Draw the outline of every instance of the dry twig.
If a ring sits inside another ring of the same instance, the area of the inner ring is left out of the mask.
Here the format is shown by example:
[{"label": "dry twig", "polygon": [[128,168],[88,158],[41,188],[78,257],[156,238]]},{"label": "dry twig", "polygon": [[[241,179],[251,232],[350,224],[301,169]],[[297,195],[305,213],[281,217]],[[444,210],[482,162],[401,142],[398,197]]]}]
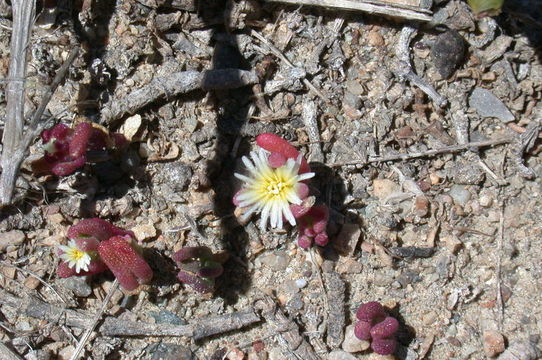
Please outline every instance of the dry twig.
[{"label": "dry twig", "polygon": [[276,2],[287,3],[297,5],[302,5],[317,6],[350,10],[354,10],[366,12],[373,14],[385,15],[412,20],[425,21],[431,21],[432,19],[430,11],[419,7],[404,5],[399,5],[376,0],[367,1],[353,0],[265,0],[268,2]]},{"label": "dry twig", "polygon": [[258,82],[258,78],[254,72],[235,69],[219,69],[217,70],[209,70],[200,72],[196,71],[186,71],[178,72],[165,76],[156,78],[142,88],[134,91],[121,99],[114,99],[108,103],[108,106],[104,107],[101,112],[102,122],[106,124],[111,124],[116,122],[126,115],[134,114],[141,109],[159,99],[165,98],[168,99],[178,95],[198,89],[209,90],[232,89],[254,84]]},{"label": "dry twig", "polygon": [[118,281],[116,278],[109,290],[107,295],[103,301],[101,306],[99,310],[94,317],[90,326],[86,330],[79,341],[76,348],[71,357],[70,360],[75,360],[79,358],[79,354],[81,353],[89,338],[92,333],[96,328],[105,311],[108,304],[112,296],[118,287]]},{"label": "dry twig", "polygon": [[290,352],[292,356],[300,360],[320,360],[320,358],[314,351],[312,347],[302,336],[296,323],[288,318],[270,297],[266,296],[257,302],[256,306],[262,310],[262,314],[268,323],[276,328],[277,334],[277,340],[280,345],[284,347]]},{"label": "dry twig", "polygon": [[[186,336],[198,339],[242,328],[261,321],[260,317],[251,308],[229,314],[196,319],[193,323],[186,325],[156,324],[149,324],[144,322],[120,320],[114,317],[105,317],[104,322],[95,329],[101,334],[109,336]],[[66,325],[82,329],[88,329],[93,326],[96,315],[83,311],[72,310],[48,304],[33,297],[20,298],[0,289],[0,304],[17,309],[22,313],[28,316],[55,323],[60,322]]]},{"label": "dry twig", "polygon": [[414,85],[418,87],[432,99],[438,107],[445,107],[448,103],[447,99],[442,96],[435,90],[433,86],[424,79],[417,75],[413,70],[410,61],[410,55],[409,46],[411,39],[416,35],[416,29],[406,24],[402,29],[396,49],[397,60],[394,64],[392,71],[398,78],[408,80]]},{"label": "dry twig", "polygon": [[[268,47],[271,52],[280,59],[286,64],[291,67],[295,67],[291,61],[277,48],[269,41],[255,30],[251,30],[250,34],[255,37],[261,42]],[[327,103],[329,102],[329,99],[317,88],[307,79],[303,77],[303,83],[320,98]]]},{"label": "dry twig", "polygon": [[336,163],[325,164],[330,167],[338,167],[350,165],[365,165],[370,163],[402,160],[402,161],[411,159],[448,153],[454,153],[468,150],[472,148],[491,146],[511,143],[513,140],[509,138],[504,138],[502,139],[473,142],[459,145],[447,146],[442,148],[420,152],[401,154],[396,154],[387,156],[375,157],[370,157],[366,160],[360,160]]},{"label": "dry twig", "polygon": [[5,126],[2,141],[3,146],[1,162],[2,172],[0,179],[0,203],[5,205],[11,203],[16,177],[26,149],[21,149],[21,142],[23,138],[24,118],[24,98],[27,61],[27,55],[35,11],[35,1],[14,0],[12,4],[13,22],[13,28],[11,42],[11,53],[6,92],[6,99],[7,100]]},{"label": "dry twig", "polygon": [[0,357],[5,360],[23,360],[23,358],[21,357],[7,346],[7,345],[2,342],[0,342]]}]

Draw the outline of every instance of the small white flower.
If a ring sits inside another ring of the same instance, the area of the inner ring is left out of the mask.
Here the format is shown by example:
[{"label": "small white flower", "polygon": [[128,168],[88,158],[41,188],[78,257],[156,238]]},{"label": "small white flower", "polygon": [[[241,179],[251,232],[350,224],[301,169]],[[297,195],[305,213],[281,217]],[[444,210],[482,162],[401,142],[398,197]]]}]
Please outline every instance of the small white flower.
[{"label": "small white flower", "polygon": [[59,245],[58,248],[63,252],[59,257],[67,263],[69,268],[75,267],[76,274],[82,270],[87,271],[91,261],[91,257],[88,252],[82,250],[77,247],[75,240],[70,240],[67,245]]},{"label": "small white flower", "polygon": [[260,148],[260,152],[250,152],[251,161],[245,156],[241,157],[243,162],[249,171],[249,176],[234,173],[235,177],[245,182],[244,188],[236,197],[240,208],[247,208],[242,215],[242,220],[247,220],[253,213],[261,213],[260,228],[265,229],[269,218],[272,228],[282,228],[283,224],[283,215],[292,226],[296,224],[295,219],[290,209],[290,204],[300,205],[302,201],[297,194],[302,181],[313,177],[315,174],[310,172],[298,174],[301,163],[301,154],[297,160],[290,158],[283,166],[276,168],[272,168],[268,163],[268,153],[264,150]]}]

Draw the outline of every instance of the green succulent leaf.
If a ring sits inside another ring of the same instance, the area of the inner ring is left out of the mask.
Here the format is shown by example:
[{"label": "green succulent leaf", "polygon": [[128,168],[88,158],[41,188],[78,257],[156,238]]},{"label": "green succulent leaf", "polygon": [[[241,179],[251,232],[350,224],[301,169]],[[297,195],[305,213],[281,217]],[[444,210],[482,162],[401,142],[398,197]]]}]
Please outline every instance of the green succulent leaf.
[{"label": "green succulent leaf", "polygon": [[467,1],[473,12],[477,16],[491,16],[499,14],[505,0],[467,0]]}]

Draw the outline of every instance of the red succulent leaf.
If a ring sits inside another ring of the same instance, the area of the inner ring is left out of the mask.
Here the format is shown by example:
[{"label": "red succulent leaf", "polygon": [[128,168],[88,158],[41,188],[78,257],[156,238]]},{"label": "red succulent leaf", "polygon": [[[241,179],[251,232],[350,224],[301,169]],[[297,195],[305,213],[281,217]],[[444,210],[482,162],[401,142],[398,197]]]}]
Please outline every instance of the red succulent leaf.
[{"label": "red succulent leaf", "polygon": [[[300,153],[296,148],[287,141],[276,135],[269,133],[264,133],[256,136],[256,141],[257,145],[266,150],[272,153],[278,153],[288,159],[290,158],[297,159]],[[299,174],[303,173],[310,172],[310,168],[305,158],[301,157],[301,164]]]},{"label": "red succulent leaf", "polygon": [[328,244],[329,240],[327,233],[323,232],[314,237],[314,241],[317,246],[321,246],[322,247]]},{"label": "red succulent leaf", "polygon": [[373,326],[370,331],[373,338],[389,338],[393,337],[399,328],[399,323],[397,319],[388,316],[382,321]]},{"label": "red succulent leaf", "polygon": [[134,290],[141,284],[149,282],[152,278],[153,274],[152,270],[140,254],[136,251],[132,245],[132,238],[127,234],[126,236],[114,236],[107,240],[101,242],[98,248],[99,255],[103,261],[113,273],[121,286],[127,290]]},{"label": "red succulent leaf", "polygon": [[178,274],[178,280],[190,286],[195,290],[201,293],[208,293],[213,291],[214,287],[214,279],[210,278],[203,278],[196,275],[192,273],[181,270]]},{"label": "red succulent leaf", "polygon": [[51,167],[51,171],[54,175],[61,176],[66,176],[71,174],[84,165],[86,161],[86,157],[83,155],[71,161],[66,161],[58,162]]},{"label": "red succulent leaf", "polygon": [[370,322],[362,321],[357,321],[354,328],[354,333],[357,338],[361,340],[369,340],[371,339],[371,335],[370,331],[372,326]]},{"label": "red succulent leaf", "polygon": [[312,245],[312,238],[305,235],[303,235],[298,238],[298,244],[301,248],[305,249],[309,249]]},{"label": "red succulent leaf", "polygon": [[287,162],[287,158],[282,154],[277,152],[273,152],[268,156],[268,161],[269,165],[273,168],[277,168],[282,166]]},{"label": "red succulent leaf", "polygon": [[85,155],[87,148],[88,143],[93,129],[91,124],[87,122],[82,122],[77,124],[73,132],[71,140],[69,144],[69,155],[74,158],[79,158]]},{"label": "red succulent leaf", "polygon": [[375,353],[382,355],[389,355],[394,353],[397,345],[397,343],[396,339],[391,339],[377,338],[372,340],[371,347]]},{"label": "red succulent leaf", "polygon": [[99,241],[103,241],[115,236],[128,235],[135,238],[133,232],[124,230],[100,218],[90,218],[88,219],[84,219],[80,221],[75,225],[71,226],[68,231],[68,238],[73,239],[80,239],[93,237]]},{"label": "red succulent leaf", "polygon": [[185,247],[175,253],[172,258],[175,262],[180,263],[192,259],[198,259],[207,260],[213,257],[212,251],[208,247],[202,246],[196,247]]},{"label": "red succulent leaf", "polygon": [[369,322],[372,324],[378,321],[378,319],[382,319],[387,316],[385,311],[382,305],[379,302],[373,301],[364,304],[359,307],[356,315],[358,320]]},{"label": "red succulent leaf", "polygon": [[221,264],[213,262],[207,262],[204,266],[200,268],[198,272],[197,271],[198,276],[206,278],[215,278],[220,276],[223,272],[223,268]]}]

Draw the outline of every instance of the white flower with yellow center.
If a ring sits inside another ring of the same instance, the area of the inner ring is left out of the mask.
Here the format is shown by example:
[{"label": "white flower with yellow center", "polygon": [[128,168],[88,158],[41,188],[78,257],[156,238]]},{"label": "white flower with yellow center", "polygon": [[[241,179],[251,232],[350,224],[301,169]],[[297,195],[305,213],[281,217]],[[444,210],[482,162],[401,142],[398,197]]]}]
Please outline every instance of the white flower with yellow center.
[{"label": "white flower with yellow center", "polygon": [[249,177],[235,172],[234,176],[245,182],[243,189],[235,196],[240,208],[247,208],[240,219],[245,220],[255,213],[261,213],[260,228],[265,229],[270,218],[271,228],[283,228],[283,216],[292,226],[297,223],[290,209],[290,204],[302,205],[302,200],[298,195],[299,188],[304,185],[301,181],[312,178],[315,174],[310,172],[298,174],[301,163],[301,154],[296,161],[290,157],[283,166],[272,168],[268,162],[268,153],[260,148],[260,152],[250,152],[251,161],[245,155],[241,158],[249,172]]},{"label": "white flower with yellow center", "polygon": [[67,245],[59,245],[58,248],[63,252],[59,257],[67,263],[69,268],[75,268],[75,272],[78,273],[82,270],[87,271],[91,261],[91,257],[88,252],[83,250],[79,249],[75,241],[76,240],[70,240]]}]

